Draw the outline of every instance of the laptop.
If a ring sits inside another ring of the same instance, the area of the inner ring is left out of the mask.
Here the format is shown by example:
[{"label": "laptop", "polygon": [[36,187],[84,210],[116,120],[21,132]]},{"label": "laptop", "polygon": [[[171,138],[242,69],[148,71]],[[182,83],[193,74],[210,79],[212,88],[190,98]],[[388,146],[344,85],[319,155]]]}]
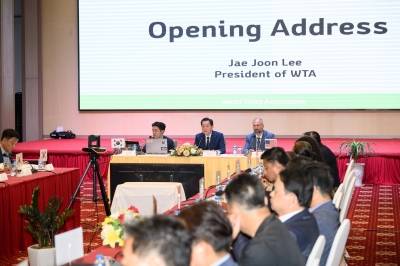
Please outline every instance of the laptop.
[{"label": "laptop", "polygon": [[63,265],[83,257],[84,256],[83,239],[83,234],[82,227],[81,227],[59,234],[55,235],[56,262],[56,265]]},{"label": "laptop", "polygon": [[275,139],[265,139],[265,149],[269,149],[275,147],[277,147],[277,140]]},{"label": "laptop", "polygon": [[158,139],[148,138],[150,139],[146,139],[146,154],[167,154],[168,152],[167,139]]}]

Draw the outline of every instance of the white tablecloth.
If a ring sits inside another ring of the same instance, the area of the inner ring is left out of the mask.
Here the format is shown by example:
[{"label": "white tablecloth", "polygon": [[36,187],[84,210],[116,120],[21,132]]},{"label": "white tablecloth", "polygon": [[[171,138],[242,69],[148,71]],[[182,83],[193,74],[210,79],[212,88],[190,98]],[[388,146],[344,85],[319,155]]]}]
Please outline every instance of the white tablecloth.
[{"label": "white tablecloth", "polygon": [[155,197],[157,204],[157,213],[161,214],[178,204],[178,194],[180,194],[180,200],[185,201],[186,199],[184,190],[182,184],[178,182],[127,182],[117,186],[112,203],[111,210],[112,213],[121,212],[132,206],[138,208],[140,214],[144,216],[149,216],[153,214],[153,196]]}]

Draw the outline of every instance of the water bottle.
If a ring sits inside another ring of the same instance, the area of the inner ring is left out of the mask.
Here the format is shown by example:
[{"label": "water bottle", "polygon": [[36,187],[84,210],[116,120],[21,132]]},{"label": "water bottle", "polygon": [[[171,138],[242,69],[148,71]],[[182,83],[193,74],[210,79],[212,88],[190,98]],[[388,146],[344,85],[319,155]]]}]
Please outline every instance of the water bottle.
[{"label": "water bottle", "polygon": [[94,266],[106,266],[106,262],[105,262],[103,254],[97,254],[96,257],[96,259],[94,263]]},{"label": "water bottle", "polygon": [[132,150],[136,151],[137,149],[137,145],[135,144],[133,144]]},{"label": "water bottle", "polygon": [[43,160],[42,162],[39,158],[38,163],[38,168],[39,170],[43,170],[44,169],[44,165]]},{"label": "water bottle", "polygon": [[12,160],[11,175],[11,176],[15,176],[16,174],[17,169],[16,162],[15,160]]},{"label": "water bottle", "polygon": [[236,144],[234,144],[233,149],[233,156],[237,156],[237,148]]},{"label": "water bottle", "polygon": [[261,178],[263,174],[264,166],[263,168],[263,163],[261,162],[259,162],[258,170],[258,174],[259,178]]}]

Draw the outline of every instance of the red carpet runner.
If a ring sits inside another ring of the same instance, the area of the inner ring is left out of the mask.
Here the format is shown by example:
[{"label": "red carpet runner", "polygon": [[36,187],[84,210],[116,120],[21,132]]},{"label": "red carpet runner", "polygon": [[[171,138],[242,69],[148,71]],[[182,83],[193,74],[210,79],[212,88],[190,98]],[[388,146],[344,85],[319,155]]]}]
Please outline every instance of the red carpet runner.
[{"label": "red carpet runner", "polygon": [[[353,197],[348,213],[348,217],[351,221],[351,231],[346,246],[348,252],[351,257],[347,261],[347,265],[386,265],[390,266],[399,265],[400,259],[400,186],[372,185],[367,185],[361,188],[356,188]],[[91,250],[94,250],[102,244],[100,237],[100,231],[94,232],[99,220],[101,223],[105,217],[104,207],[102,201],[97,202],[97,209],[95,203],[88,201],[81,201],[81,224],[84,229],[84,249],[86,254],[90,243]],[[15,265],[27,257],[27,251],[22,251],[18,254],[8,259],[0,260],[0,265]],[[91,198],[92,194],[92,185],[89,181],[85,181],[81,190],[80,196]],[[99,214],[97,219],[96,208]]]}]

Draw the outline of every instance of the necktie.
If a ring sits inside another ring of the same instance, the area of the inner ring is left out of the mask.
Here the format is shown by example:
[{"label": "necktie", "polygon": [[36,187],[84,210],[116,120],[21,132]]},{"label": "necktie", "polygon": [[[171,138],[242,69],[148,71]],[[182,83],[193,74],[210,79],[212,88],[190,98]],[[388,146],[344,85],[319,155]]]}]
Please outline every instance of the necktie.
[{"label": "necktie", "polygon": [[261,139],[258,137],[257,139],[257,143],[256,150],[259,150],[260,148]]},{"label": "necktie", "polygon": [[209,137],[207,137],[206,144],[206,150],[210,149],[209,148]]}]

